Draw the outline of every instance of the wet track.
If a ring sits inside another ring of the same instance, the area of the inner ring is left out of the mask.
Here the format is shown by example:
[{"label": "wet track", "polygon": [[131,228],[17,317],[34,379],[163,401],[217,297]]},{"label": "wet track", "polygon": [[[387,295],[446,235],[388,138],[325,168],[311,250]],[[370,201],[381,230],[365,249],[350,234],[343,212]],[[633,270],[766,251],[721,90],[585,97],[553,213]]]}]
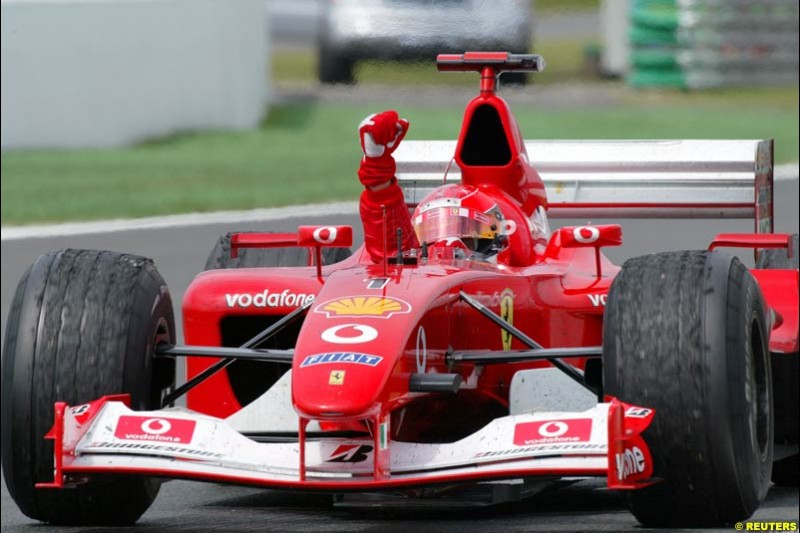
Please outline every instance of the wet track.
[{"label": "wet track", "polygon": [[[408,530],[449,532],[473,530],[488,531],[615,531],[637,529],[638,525],[617,496],[604,490],[602,483],[586,482],[508,506],[486,510],[424,509],[413,507],[391,510],[333,508],[330,496],[280,492],[185,482],[166,483],[155,504],[141,519],[135,531],[278,531],[299,530],[328,531],[404,531]],[[312,220],[287,219],[278,223],[225,226],[215,225],[156,230],[143,230],[97,235],[6,241],[2,242],[2,315],[3,331],[14,288],[24,269],[42,252],[63,247],[108,249],[142,254],[153,258],[169,285],[177,303],[194,275],[201,267],[218,234],[235,229],[292,230],[300,223],[352,223],[360,240],[360,223],[355,215]],[[620,249],[610,249],[607,254],[618,263],[628,257],[658,251],[706,247],[715,234],[724,231],[752,231],[752,223],[747,221],[639,221],[623,222],[625,243]],[[776,183],[776,231],[798,232],[798,185],[796,180]],[[753,519],[767,521],[798,521],[798,491],[772,488],[765,504]],[[17,510],[3,483],[2,492],[2,531],[25,531],[43,533],[54,531],[95,531],[91,528],[56,529],[31,522]]]}]

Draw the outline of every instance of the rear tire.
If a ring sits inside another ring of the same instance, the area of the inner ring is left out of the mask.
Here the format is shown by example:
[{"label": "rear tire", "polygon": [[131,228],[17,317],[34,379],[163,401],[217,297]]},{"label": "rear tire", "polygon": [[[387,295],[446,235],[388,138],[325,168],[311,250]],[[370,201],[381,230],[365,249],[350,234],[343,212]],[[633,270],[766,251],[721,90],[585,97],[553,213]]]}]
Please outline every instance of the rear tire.
[{"label": "rear tire", "polygon": [[604,319],[604,392],[632,404],[655,409],[654,421],[643,435],[653,455],[654,476],[664,480],[650,487],[630,492],[628,500],[633,513],[644,526],[711,526],[727,524],[749,518],[765,498],[769,486],[773,452],[773,423],[770,362],[768,355],[765,307],[757,282],[739,260],[716,252],[673,252],[627,260],[610,289]]},{"label": "rear tire", "polygon": [[3,358],[2,395],[2,466],[9,492],[24,514],[34,519],[55,524],[120,526],[134,523],[150,506],[158,492],[160,481],[139,477],[104,477],[61,490],[34,488],[35,483],[53,481],[53,441],[42,438],[54,423],[54,402],[64,401],[71,405],[78,405],[109,394],[130,393],[133,409],[159,408],[162,395],[174,384],[174,361],[152,358],[153,350],[158,342],[174,343],[175,323],[169,291],[150,260],[138,256],[91,250],[61,250],[41,256],[24,274],[16,290],[8,318]]},{"label": "rear tire", "polygon": [[[779,445],[797,445],[800,440],[798,421],[800,417],[800,391],[798,385],[798,376],[800,376],[800,352],[791,354],[775,353],[771,354],[773,370],[774,403],[775,417],[775,443]],[[789,259],[787,249],[767,249],[760,252],[757,263],[758,269],[792,269],[797,270],[800,263],[800,248],[798,248],[798,234],[792,235],[794,255]],[[772,480],[776,485],[797,488],[800,475],[800,455],[795,455],[776,461],[773,465]]]}]

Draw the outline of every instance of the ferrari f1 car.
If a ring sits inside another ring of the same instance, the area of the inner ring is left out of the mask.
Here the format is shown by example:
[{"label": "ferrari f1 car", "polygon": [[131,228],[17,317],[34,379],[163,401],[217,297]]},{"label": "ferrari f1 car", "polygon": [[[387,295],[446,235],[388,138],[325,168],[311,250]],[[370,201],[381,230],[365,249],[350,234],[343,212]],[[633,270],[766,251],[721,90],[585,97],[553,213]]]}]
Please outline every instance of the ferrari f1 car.
[{"label": "ferrari f1 car", "polygon": [[[506,217],[514,226],[509,253],[492,263],[410,250],[374,262],[361,248],[350,254],[354,234],[349,226],[301,226],[296,233],[236,233],[223,236],[182,300],[185,345],[178,345],[170,292],[150,260],[129,254],[67,249],[42,255],[22,277],[7,322],[2,385],[2,463],[10,493],[26,516],[57,524],[119,524],[135,522],[155,499],[161,479],[184,479],[341,494],[386,491],[416,495],[463,484],[537,488],[584,478],[605,477],[609,489],[623,491],[633,513],[644,525],[720,525],[749,517],[764,499],[771,481],[798,486],[798,237],[772,232],[772,142],[760,141],[525,142],[506,102],[494,93],[500,71],[541,71],[542,58],[498,53],[439,56],[440,70],[479,71],[481,93],[468,104],[458,142],[407,142],[397,151],[399,180],[411,207],[431,188],[449,181],[475,185],[501,199]],[[529,195],[547,193],[549,218],[753,218],[754,233],[718,235],[706,250],[666,252],[612,264],[600,249],[622,244],[622,228],[616,224],[561,226],[541,247],[532,241]],[[758,265],[751,270],[721,248],[755,248]],[[175,386],[176,358],[186,358],[187,380]]]}]

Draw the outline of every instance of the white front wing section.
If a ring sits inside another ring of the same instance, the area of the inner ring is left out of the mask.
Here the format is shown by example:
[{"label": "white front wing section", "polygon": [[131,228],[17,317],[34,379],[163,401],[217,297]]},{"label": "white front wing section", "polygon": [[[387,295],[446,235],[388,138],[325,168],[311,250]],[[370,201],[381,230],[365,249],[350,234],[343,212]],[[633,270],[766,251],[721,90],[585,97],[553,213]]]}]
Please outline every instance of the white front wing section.
[{"label": "white front wing section", "polygon": [[[373,485],[373,438],[308,440],[305,444],[305,481],[300,478],[300,443],[257,443],[234,430],[225,421],[178,408],[149,412],[132,412],[122,403],[113,401],[105,404],[83,430],[69,409],[65,414],[65,451],[70,449],[70,435],[84,434],[74,441],[74,452],[65,454],[64,473],[124,472],[181,477],[214,479],[276,486],[302,484],[314,481],[332,484],[360,480]],[[404,479],[424,480],[494,477],[515,477],[543,475],[604,475],[608,469],[608,404],[603,403],[583,412],[523,414],[497,419],[477,432],[457,442],[445,444],[390,442],[390,479],[398,482]],[[192,426],[191,434],[184,433],[180,442],[164,427]],[[132,420],[147,430],[126,433]]]}]

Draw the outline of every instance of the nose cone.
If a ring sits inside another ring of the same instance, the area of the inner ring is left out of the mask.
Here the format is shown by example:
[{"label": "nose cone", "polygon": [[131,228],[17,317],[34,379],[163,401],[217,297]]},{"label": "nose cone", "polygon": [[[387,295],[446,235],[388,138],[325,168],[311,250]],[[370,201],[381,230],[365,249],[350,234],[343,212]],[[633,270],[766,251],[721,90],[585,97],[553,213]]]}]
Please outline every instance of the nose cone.
[{"label": "nose cone", "polygon": [[294,406],[300,415],[312,418],[337,418],[366,416],[377,412],[386,396],[386,386],[406,345],[411,321],[411,305],[397,298],[368,296],[332,299],[315,305],[306,318],[296,347],[293,367],[292,394]]},{"label": "nose cone", "polygon": [[301,357],[293,374],[293,397],[295,406],[301,414],[314,418],[337,417],[352,417],[372,413],[380,402],[380,397],[393,365],[393,359],[373,353],[378,350],[350,351],[343,351],[339,348],[330,348],[329,351],[321,351]]}]

